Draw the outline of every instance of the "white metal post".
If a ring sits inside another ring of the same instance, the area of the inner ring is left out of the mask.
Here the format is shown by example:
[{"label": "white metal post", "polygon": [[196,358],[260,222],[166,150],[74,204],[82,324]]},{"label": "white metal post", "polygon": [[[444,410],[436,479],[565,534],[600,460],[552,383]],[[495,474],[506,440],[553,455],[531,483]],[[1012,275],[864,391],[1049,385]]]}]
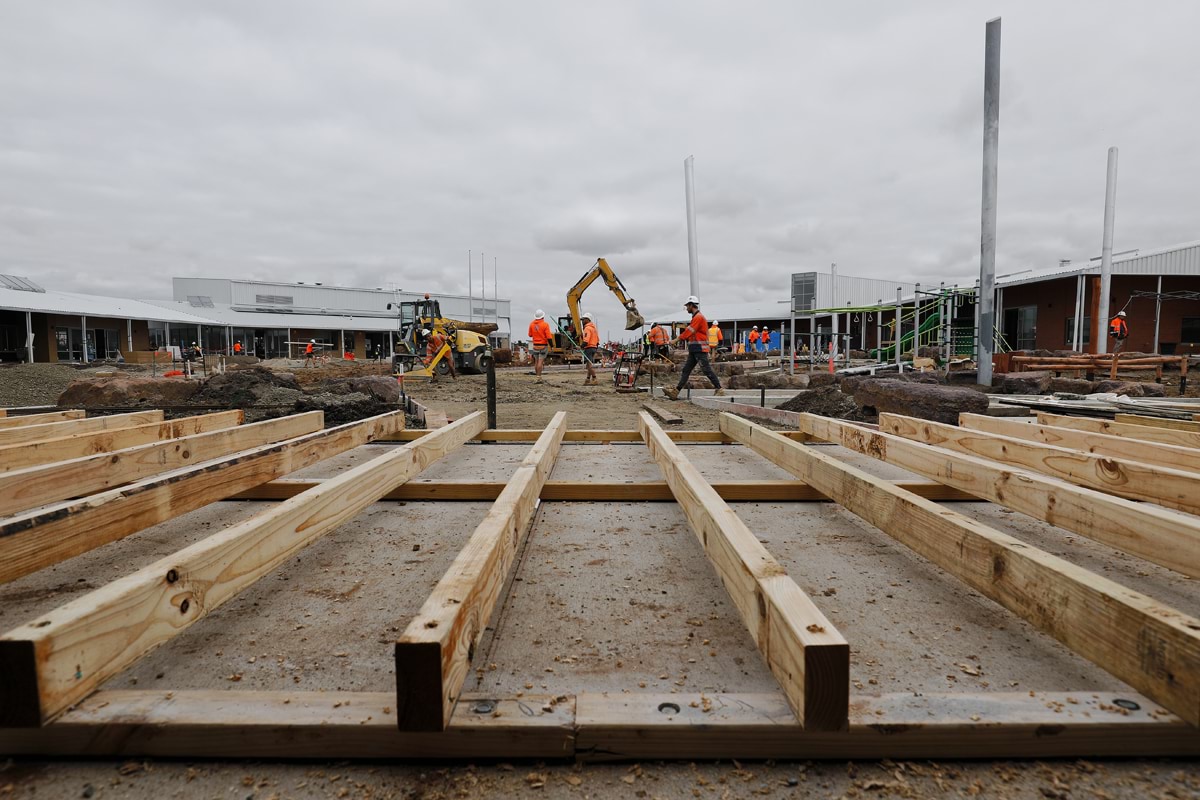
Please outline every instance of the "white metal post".
[{"label": "white metal post", "polygon": [[921,300],[920,293],[921,285],[919,282],[915,284],[914,299],[914,340],[913,345],[914,363],[915,365],[915,358],[919,355],[920,341],[919,335],[920,327],[920,304]]},{"label": "white metal post", "polygon": [[895,351],[895,362],[898,368],[898,371],[902,372],[901,356],[902,308],[902,287],[897,287],[897,294],[895,316],[894,347]]},{"label": "white metal post", "polygon": [[34,337],[31,318],[31,312],[26,311],[25,315],[26,319],[26,335],[27,363],[33,364],[34,359]]},{"label": "white metal post", "polygon": [[1160,342],[1160,322],[1162,295],[1162,276],[1160,275],[1157,280],[1157,293],[1155,311],[1154,346],[1153,353],[1158,354]]},{"label": "white metal post", "polygon": [[87,349],[87,318],[85,315],[81,317],[81,330],[82,338],[81,342],[82,356],[83,363],[87,363],[90,361]]},{"label": "white metal post", "polygon": [[979,385],[990,386],[992,380],[995,324],[994,301],[998,174],[1001,19],[998,17],[987,22],[985,37],[984,114],[983,169],[981,225],[981,253],[979,291],[976,295],[977,317],[977,381]]},{"label": "white metal post", "polygon": [[1072,340],[1072,350],[1075,352],[1081,352],[1081,338],[1084,288],[1084,275],[1080,273],[1077,277],[1075,313],[1073,321]]},{"label": "white metal post", "polygon": [[694,156],[689,155],[684,161],[685,181],[685,196],[687,224],[690,287],[691,295],[700,295],[699,281],[698,248],[696,222],[694,181]]},{"label": "white metal post", "polygon": [[882,348],[882,331],[883,303],[881,297],[878,302],[879,307],[876,312],[876,322],[877,324],[876,339],[877,363],[883,363]]},{"label": "white metal post", "polygon": [[129,352],[132,358],[133,346],[132,319],[127,319],[127,352]]},{"label": "white metal post", "polygon": [[1115,204],[1118,148],[1110,146],[1108,154],[1101,269],[1101,281],[1099,302],[1098,319],[1093,321],[1093,329],[1097,332],[1095,338],[1096,353],[1102,354],[1107,352],[1107,332],[1106,327],[1109,321],[1111,284],[1113,233],[1115,221]]}]

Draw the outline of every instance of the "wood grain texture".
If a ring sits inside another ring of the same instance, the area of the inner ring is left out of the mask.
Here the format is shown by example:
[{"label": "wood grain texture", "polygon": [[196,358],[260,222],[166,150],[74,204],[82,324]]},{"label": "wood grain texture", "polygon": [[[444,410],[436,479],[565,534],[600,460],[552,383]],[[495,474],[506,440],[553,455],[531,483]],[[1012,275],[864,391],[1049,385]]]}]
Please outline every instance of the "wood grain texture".
[{"label": "wood grain texture", "polygon": [[7,582],[258,485],[268,482],[402,428],[404,413],[397,411],[234,454],[227,458],[170,471],[79,500],[68,501],[0,520],[0,582]]},{"label": "wood grain texture", "polygon": [[680,425],[684,422],[682,417],[657,404],[649,403],[643,403],[642,408],[651,414],[664,424],[675,425]]},{"label": "wood grain texture", "polygon": [[1192,724],[1200,723],[1200,620],[963,515],[907,493],[838,460],[778,436],[768,430],[731,415],[721,415],[722,429],[805,481],[825,491],[853,513],[975,589]]},{"label": "wood grain texture", "polygon": [[1123,424],[1137,425],[1146,427],[1195,433],[1200,432],[1200,422],[1196,421],[1169,419],[1160,417],[1117,413],[1113,421]]},{"label": "wood grain texture", "polygon": [[104,682],[154,648],[177,635],[317,539],[358,514],[370,504],[482,430],[486,423],[483,413],[476,412],[428,437],[393,450],[344,472],[316,487],[51,611],[0,637],[0,664],[11,665],[31,647],[37,691],[19,693],[0,682],[0,725],[33,726],[42,725],[97,689]]},{"label": "wood grain texture", "polygon": [[965,428],[1050,445],[1068,448],[1105,457],[1110,457],[1194,472],[1200,472],[1200,448],[1146,442],[1114,435],[1076,430],[1039,424],[1031,424],[1016,420],[972,414],[961,414],[959,424]]},{"label": "wood grain texture", "polygon": [[743,620],[771,672],[779,682],[798,721],[807,730],[834,731],[846,728],[849,687],[849,646],[845,639],[729,506],[719,496],[648,414],[639,413],[639,429],[702,547]]},{"label": "wood grain texture", "polygon": [[86,414],[81,410],[64,410],[59,411],[9,417],[6,412],[0,414],[0,431],[18,427],[81,419],[85,418]]},{"label": "wood grain texture", "polygon": [[1073,417],[1039,412],[1037,416],[1039,424],[1119,436],[1126,438],[1177,446],[1186,446],[1200,448],[1200,432],[1182,431],[1082,417]]},{"label": "wood grain texture", "polygon": [[242,424],[244,411],[232,410],[113,430],[71,435],[37,442],[0,447],[0,473],[8,471],[119,450],[144,444],[229,428]]},{"label": "wood grain texture", "polygon": [[[640,433],[635,430],[610,430],[580,429],[567,431],[564,437],[564,442],[573,443],[643,442]],[[543,431],[534,429],[491,429],[483,431],[477,438],[478,441],[491,442],[532,442],[538,439]],[[672,441],[680,443],[732,443],[730,439],[717,431],[683,430],[672,430],[667,432]],[[410,441],[428,434],[428,431],[412,429],[399,432],[381,441]],[[808,439],[807,435],[797,431],[785,431],[784,434],[801,441]]]},{"label": "wood grain texture", "polygon": [[1026,469],[1098,491],[1132,499],[1140,500],[1191,513],[1200,512],[1200,473],[1083,452],[1070,448],[1037,443],[915,418],[885,413],[878,416],[881,431],[946,449]]},{"label": "wood grain texture", "polygon": [[543,484],[552,470],[566,429],[566,412],[557,412],[511,477],[506,486],[395,645],[397,692],[397,721],[401,730],[442,731],[449,725],[478,644],[487,627],[535,511]]},{"label": "wood grain texture", "polygon": [[73,497],[80,497],[100,492],[150,476],[193,464],[199,464],[234,453],[320,431],[323,425],[323,413],[318,411],[292,415],[247,425],[194,434],[164,441],[156,441],[107,453],[102,453],[0,473],[0,516],[6,516],[28,509]]},{"label": "wood grain texture", "polygon": [[82,433],[111,430],[149,423],[163,421],[164,416],[160,409],[122,414],[15,427],[0,429],[0,446],[34,442]]},{"label": "wood grain texture", "polygon": [[[634,501],[676,502],[666,481],[547,480],[543,486],[540,499],[544,501]],[[394,490],[381,499],[387,501],[433,500],[456,501],[490,501],[498,498],[507,483],[495,481],[450,480],[413,480]],[[828,498],[798,480],[742,480],[718,481],[709,483],[723,500],[748,502],[829,502]],[[289,498],[317,484],[317,480],[281,479],[238,493],[229,500],[280,500]],[[981,501],[978,497],[935,481],[913,480],[897,480],[892,483],[920,496],[939,501]]]}]

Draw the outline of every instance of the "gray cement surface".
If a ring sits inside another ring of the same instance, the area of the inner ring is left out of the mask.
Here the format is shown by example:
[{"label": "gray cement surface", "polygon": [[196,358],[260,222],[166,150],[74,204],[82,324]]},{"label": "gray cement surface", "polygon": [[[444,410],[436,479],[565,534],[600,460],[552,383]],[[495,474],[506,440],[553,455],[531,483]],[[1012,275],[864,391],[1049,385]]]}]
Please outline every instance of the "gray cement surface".
[{"label": "gray cement surface", "polygon": [[[481,644],[467,688],[502,694],[554,692],[779,692],[680,511],[674,503],[542,503],[501,606]],[[225,797],[229,798],[554,796],[559,797],[950,797],[1200,797],[1197,761],[907,763],[688,763],[594,766],[519,764],[444,765],[235,763],[138,760],[82,762],[25,760],[0,764],[0,797]],[[394,686],[391,646],[489,508],[489,503],[377,503],[109,682],[106,688],[360,690],[390,691]],[[839,507],[825,503],[738,503],[736,511],[851,643],[854,692],[1126,691],[1118,681]],[[260,511],[267,503],[224,501],[0,587],[0,624],[9,628]],[[1059,529],[984,503],[954,503],[959,511],[1191,613],[1200,614],[1195,582]],[[560,480],[661,480],[660,472],[642,445],[565,445],[551,477]],[[528,444],[467,445],[431,467],[420,479],[505,480],[528,449]],[[788,473],[741,447],[692,444],[684,450],[708,480],[788,478]],[[296,477],[327,477],[394,447],[373,444],[297,473]],[[829,445],[820,449],[889,479],[914,477],[895,468]]]}]

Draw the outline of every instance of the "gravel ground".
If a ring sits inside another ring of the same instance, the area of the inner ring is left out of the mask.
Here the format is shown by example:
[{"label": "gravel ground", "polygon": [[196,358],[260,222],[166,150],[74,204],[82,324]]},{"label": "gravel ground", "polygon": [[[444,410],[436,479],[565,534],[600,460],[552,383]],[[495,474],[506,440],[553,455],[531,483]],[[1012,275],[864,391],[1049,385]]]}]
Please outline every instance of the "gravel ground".
[{"label": "gravel ground", "polygon": [[36,363],[34,364],[17,364],[0,366],[0,407],[14,407],[38,405],[53,405],[69,383],[83,373],[98,370],[58,364]]}]

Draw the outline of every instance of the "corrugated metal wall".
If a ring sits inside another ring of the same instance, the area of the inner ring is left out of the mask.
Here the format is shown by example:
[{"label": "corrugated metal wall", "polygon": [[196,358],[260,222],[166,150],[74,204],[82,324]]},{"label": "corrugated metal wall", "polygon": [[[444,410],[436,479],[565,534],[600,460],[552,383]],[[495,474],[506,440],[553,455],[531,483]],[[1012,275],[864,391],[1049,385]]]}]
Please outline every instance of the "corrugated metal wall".
[{"label": "corrugated metal wall", "polygon": [[1174,275],[1200,275],[1200,243],[1168,251],[1115,261],[1113,267],[1113,274]]},{"label": "corrugated metal wall", "polygon": [[[816,288],[812,308],[833,308],[849,306],[865,306],[875,304],[881,300],[886,303],[895,301],[897,287],[901,288],[905,297],[911,297],[915,290],[915,284],[846,275],[838,275],[836,281],[837,291],[834,291],[833,276],[829,273],[813,272],[811,273],[795,273],[792,277],[793,288],[797,285],[798,279],[815,278]],[[798,306],[797,311],[806,310]]]}]

